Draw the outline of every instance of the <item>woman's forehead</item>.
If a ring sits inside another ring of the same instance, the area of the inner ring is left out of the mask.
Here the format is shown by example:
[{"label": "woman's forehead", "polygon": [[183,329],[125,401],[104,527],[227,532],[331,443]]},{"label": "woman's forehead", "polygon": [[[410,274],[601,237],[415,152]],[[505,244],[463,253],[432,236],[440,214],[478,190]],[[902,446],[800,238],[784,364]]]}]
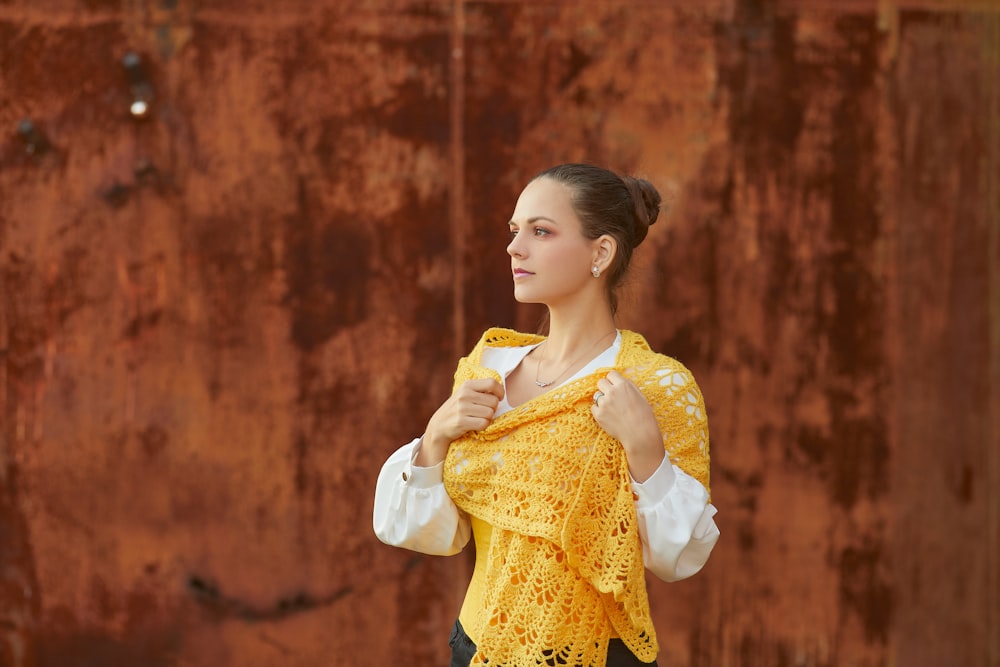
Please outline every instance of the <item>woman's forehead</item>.
[{"label": "woman's forehead", "polygon": [[546,218],[558,223],[576,219],[576,215],[572,205],[571,198],[572,190],[566,185],[551,178],[543,177],[531,182],[525,187],[518,199],[511,221],[517,223],[529,221],[536,218]]}]

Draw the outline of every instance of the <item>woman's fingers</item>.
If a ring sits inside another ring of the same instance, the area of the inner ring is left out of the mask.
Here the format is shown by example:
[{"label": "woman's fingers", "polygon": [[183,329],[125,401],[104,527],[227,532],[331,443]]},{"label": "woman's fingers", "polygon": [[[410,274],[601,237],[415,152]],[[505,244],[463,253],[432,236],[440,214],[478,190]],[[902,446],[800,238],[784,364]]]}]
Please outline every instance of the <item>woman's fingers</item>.
[{"label": "woman's fingers", "polygon": [[638,412],[643,408],[648,409],[648,404],[636,386],[629,380],[616,371],[612,371],[598,381],[591,412],[597,420],[608,432],[617,437],[632,426],[628,423],[639,416]]},{"label": "woman's fingers", "polygon": [[428,424],[425,434],[439,448],[470,431],[481,431],[490,424],[495,414],[496,409],[504,395],[503,386],[493,378],[465,381],[437,410]]},{"label": "woman's fingers", "polygon": [[466,381],[447,402],[442,408],[445,412],[449,413],[451,426],[447,431],[452,440],[469,431],[478,431],[489,425],[502,398],[504,393],[502,385],[491,378]]},{"label": "woman's fingers", "polygon": [[464,383],[460,389],[478,394],[493,396],[498,401],[503,398],[504,394],[503,386],[498,382],[491,378],[483,378],[485,379],[469,380]]},{"label": "woman's fingers", "polygon": [[610,374],[597,381],[597,391],[594,396],[600,395],[595,402],[596,407],[604,407],[617,404],[625,384],[629,381],[623,377],[617,374],[617,381],[613,381]]},{"label": "woman's fingers", "polygon": [[471,401],[462,405],[458,413],[459,417],[478,418],[492,418],[495,413],[496,407],[496,403],[491,404],[487,402],[476,402],[476,399],[471,399]]},{"label": "woman's fingers", "polygon": [[475,416],[482,416],[481,411],[477,410],[477,406],[488,407],[492,413],[498,405],[504,394],[502,385],[491,379],[466,381],[455,395],[462,411],[471,410]]}]

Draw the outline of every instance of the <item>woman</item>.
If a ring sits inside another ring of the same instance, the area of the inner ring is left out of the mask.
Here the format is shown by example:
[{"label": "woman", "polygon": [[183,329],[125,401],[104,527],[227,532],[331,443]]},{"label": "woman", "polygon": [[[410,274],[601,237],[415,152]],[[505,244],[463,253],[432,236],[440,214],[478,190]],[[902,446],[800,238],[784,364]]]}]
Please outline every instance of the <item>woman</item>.
[{"label": "woman", "polygon": [[452,667],[472,665],[634,665],[654,663],[658,649],[645,588],[644,567],[668,582],[691,576],[704,565],[719,536],[708,491],[708,430],[703,400],[692,375],[677,361],[651,351],[641,335],[616,328],[617,291],[634,251],[658,216],[660,196],[651,183],[589,165],[568,163],[541,172],[522,191],[510,222],[510,254],[516,300],[547,305],[549,328],[546,337],[490,328],[457,368],[453,393],[430,418],[423,436],[396,451],[383,466],[376,486],[374,530],[383,542],[429,554],[455,555],[475,536],[475,568],[451,638]]}]

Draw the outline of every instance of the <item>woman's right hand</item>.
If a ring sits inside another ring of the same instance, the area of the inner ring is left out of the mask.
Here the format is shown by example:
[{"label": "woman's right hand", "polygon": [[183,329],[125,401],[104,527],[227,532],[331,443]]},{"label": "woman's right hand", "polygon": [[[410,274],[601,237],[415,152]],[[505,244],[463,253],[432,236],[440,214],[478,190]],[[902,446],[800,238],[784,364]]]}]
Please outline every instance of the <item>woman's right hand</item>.
[{"label": "woman's right hand", "polygon": [[431,467],[444,460],[451,442],[470,431],[478,431],[484,429],[492,420],[499,402],[504,396],[503,385],[491,378],[467,380],[438,409],[430,418],[414,463],[421,467]]}]

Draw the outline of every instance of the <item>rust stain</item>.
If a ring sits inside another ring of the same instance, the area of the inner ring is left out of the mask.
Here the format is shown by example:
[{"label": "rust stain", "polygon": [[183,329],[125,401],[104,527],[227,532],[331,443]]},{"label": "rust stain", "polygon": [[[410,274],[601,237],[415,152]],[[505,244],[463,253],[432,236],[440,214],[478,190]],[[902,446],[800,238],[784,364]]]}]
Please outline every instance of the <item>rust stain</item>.
[{"label": "rust stain", "polygon": [[449,220],[454,243],[453,280],[454,291],[452,324],[453,350],[456,357],[461,356],[466,346],[466,268],[468,261],[467,205],[465,195],[466,164],[465,159],[465,115],[466,39],[465,0],[452,0],[452,20],[450,33],[449,84],[449,136],[451,168],[450,177]]},{"label": "rust stain", "polygon": [[[692,368],[708,400],[722,541],[704,573],[679,584],[649,583],[665,664],[935,665],[948,658],[967,664],[998,653],[996,454],[1000,387],[997,299],[998,5],[980,0],[845,0],[668,2],[376,1],[349,8],[335,0],[198,4],[190,0],[64,3],[45,10],[17,0],[0,6],[0,488],[1,569],[0,662],[20,667],[66,664],[81,657],[102,665],[262,664],[387,664],[404,645],[412,665],[441,664],[472,556],[444,559],[402,553],[376,544],[368,526],[375,473],[389,451],[417,434],[448,391],[454,359],[487,324],[535,328],[540,313],[511,300],[504,222],[524,181],[554,161],[589,160],[649,176],[672,202],[639,254],[622,321]],[[137,123],[120,59],[127,50],[142,54],[156,95],[151,117]],[[32,139],[16,128],[29,117],[40,134]],[[939,574],[956,561],[965,565],[946,581]]]},{"label": "rust stain", "polygon": [[[0,471],[0,533],[3,537],[3,577],[0,581],[0,598],[3,602],[0,614],[0,660],[3,664],[16,665],[35,665],[37,647],[33,638],[33,632],[40,609],[40,590],[34,564],[35,558],[29,538],[24,514],[21,508],[22,497],[18,482],[18,471],[16,463],[6,460],[9,446],[4,440],[0,440],[0,453],[3,457]],[[3,413],[6,422],[8,414]]]},{"label": "rust stain", "polygon": [[[982,43],[984,65],[982,79],[986,97],[985,109],[987,114],[985,179],[987,204],[989,269],[990,321],[990,368],[989,383],[992,401],[989,408],[991,416],[990,433],[993,442],[1000,442],[1000,343],[1000,87],[993,85],[1000,73],[1000,15],[995,15],[984,21]],[[1000,560],[1000,449],[991,446],[987,450],[987,480],[985,493],[987,497],[987,562],[995,564],[988,570],[986,586],[989,593],[987,616],[988,638],[987,659],[993,663],[1000,663],[1000,567],[995,566]]]}]

